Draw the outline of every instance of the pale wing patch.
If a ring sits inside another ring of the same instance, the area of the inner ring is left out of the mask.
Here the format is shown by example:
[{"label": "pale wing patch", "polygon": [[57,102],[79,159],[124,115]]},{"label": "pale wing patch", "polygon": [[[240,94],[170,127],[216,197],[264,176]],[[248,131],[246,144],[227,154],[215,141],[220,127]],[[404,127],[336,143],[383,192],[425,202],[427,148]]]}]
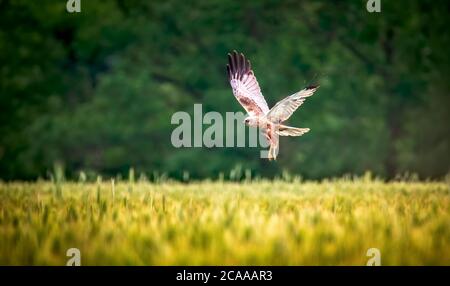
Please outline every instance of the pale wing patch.
[{"label": "pale wing patch", "polygon": [[289,118],[295,111],[298,107],[302,105],[306,98],[314,94],[318,87],[319,86],[312,86],[304,89],[280,101],[268,112],[267,117],[270,121],[277,123],[283,122]]}]

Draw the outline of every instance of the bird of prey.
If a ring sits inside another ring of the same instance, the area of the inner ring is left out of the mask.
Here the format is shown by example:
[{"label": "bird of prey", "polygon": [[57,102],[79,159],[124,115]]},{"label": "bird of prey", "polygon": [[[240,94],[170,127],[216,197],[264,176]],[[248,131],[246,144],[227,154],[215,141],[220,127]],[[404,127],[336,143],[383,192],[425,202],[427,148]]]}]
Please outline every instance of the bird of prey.
[{"label": "bird of prey", "polygon": [[311,130],[308,128],[297,128],[281,124],[288,119],[301,104],[317,90],[318,86],[309,86],[285,98],[277,103],[270,109],[269,108],[259,86],[258,82],[251,67],[250,61],[246,59],[242,53],[238,54],[235,50],[232,54],[228,54],[228,62],[227,69],[228,77],[234,96],[247,112],[248,114],[244,121],[246,125],[260,128],[270,145],[268,160],[276,160],[279,147],[279,143],[278,136],[300,136]]}]

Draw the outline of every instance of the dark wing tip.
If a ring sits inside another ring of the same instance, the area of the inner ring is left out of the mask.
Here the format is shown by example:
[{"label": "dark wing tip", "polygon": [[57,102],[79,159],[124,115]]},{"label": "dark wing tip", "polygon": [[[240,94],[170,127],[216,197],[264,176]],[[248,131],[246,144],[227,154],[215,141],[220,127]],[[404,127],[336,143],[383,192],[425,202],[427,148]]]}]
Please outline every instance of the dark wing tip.
[{"label": "dark wing tip", "polygon": [[230,79],[233,77],[234,78],[242,79],[244,75],[248,73],[251,69],[251,65],[249,60],[246,59],[243,53],[239,53],[235,50],[234,49],[232,53],[228,53],[228,56]]},{"label": "dark wing tip", "polygon": [[304,89],[306,89],[307,90],[316,89],[320,86],[318,85],[310,85]]}]

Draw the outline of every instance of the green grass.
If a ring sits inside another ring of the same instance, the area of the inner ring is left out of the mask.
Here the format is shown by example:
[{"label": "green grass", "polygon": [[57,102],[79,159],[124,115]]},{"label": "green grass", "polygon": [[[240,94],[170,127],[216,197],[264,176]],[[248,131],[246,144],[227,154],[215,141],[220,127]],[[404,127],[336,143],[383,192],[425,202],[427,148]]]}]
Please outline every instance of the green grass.
[{"label": "green grass", "polygon": [[0,265],[65,265],[67,248],[80,248],[82,265],[237,265],[365,265],[369,259],[366,255],[368,248],[378,248],[381,252],[381,265],[450,265],[450,190],[447,182],[405,182],[385,183],[380,181],[364,179],[341,180],[319,182],[279,181],[261,181],[234,183],[207,181],[187,184],[166,182],[156,184],[123,182],[116,185],[113,192],[111,183],[67,183],[54,184],[50,182],[24,183],[0,183]]}]

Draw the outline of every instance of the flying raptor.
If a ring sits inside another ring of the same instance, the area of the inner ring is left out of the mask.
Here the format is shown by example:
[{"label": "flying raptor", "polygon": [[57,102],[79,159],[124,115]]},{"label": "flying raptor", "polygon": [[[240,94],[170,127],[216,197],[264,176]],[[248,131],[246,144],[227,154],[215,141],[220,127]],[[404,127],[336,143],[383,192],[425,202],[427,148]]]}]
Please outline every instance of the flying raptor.
[{"label": "flying raptor", "polygon": [[269,142],[270,146],[268,157],[269,160],[276,159],[279,148],[279,140],[278,136],[300,136],[311,130],[308,128],[297,128],[281,124],[288,119],[301,104],[317,90],[318,86],[310,86],[285,98],[277,103],[270,109],[269,109],[266,101],[262,93],[257,80],[251,67],[250,61],[246,59],[242,53],[239,54],[235,51],[228,55],[228,63],[227,68],[228,78],[233,91],[234,96],[247,112],[248,114],[244,121],[247,126],[259,127]]}]

